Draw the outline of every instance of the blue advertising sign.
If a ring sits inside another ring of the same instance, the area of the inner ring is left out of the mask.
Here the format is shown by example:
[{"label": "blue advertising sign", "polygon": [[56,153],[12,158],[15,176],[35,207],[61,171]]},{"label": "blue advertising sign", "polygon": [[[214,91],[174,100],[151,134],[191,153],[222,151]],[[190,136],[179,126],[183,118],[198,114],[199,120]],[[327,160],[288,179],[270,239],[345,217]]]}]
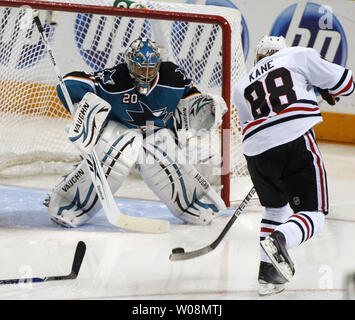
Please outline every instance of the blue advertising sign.
[{"label": "blue advertising sign", "polygon": [[335,15],[332,11],[331,7],[318,4],[316,3],[309,2],[305,3],[299,3],[291,5],[282,11],[276,19],[270,31],[270,35],[277,36],[284,36],[289,46],[301,46],[314,48],[326,59],[340,65],[345,66],[348,58],[348,48],[346,36],[343,27]]}]

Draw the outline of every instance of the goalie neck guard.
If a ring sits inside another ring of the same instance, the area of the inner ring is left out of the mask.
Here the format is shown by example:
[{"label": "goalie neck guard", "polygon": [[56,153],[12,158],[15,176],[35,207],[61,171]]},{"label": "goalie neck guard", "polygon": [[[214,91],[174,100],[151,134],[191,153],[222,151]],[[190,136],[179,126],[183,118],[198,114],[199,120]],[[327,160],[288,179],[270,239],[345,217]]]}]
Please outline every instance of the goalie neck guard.
[{"label": "goalie neck guard", "polygon": [[135,80],[135,84],[139,92],[144,95],[148,93],[151,83],[155,78],[159,69],[161,61],[159,51],[157,46],[155,42],[149,39],[145,38],[138,38],[132,42],[128,48],[125,53],[125,59],[131,77]]}]

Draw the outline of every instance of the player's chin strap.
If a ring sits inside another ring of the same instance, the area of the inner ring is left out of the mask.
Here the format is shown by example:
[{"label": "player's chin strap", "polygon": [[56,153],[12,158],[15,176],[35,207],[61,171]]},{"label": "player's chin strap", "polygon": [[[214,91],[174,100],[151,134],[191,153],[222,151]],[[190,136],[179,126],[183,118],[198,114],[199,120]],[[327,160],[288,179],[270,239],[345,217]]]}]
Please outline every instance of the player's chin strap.
[{"label": "player's chin strap", "polygon": [[[84,143],[83,146],[85,151],[86,145],[91,152],[87,155],[86,160],[89,170],[91,178],[107,218],[111,224],[123,228],[137,231],[155,233],[167,233],[169,226],[169,221],[134,217],[124,215],[118,209],[102,168],[95,151],[95,148],[91,144]],[[53,52],[46,36],[41,22],[39,18],[39,11],[33,11],[34,20],[53,63],[54,69],[58,78],[60,87],[62,91],[71,114],[73,115],[75,111],[69,94],[58,66],[54,57]],[[102,114],[108,114],[107,110]],[[100,110],[105,110],[106,106]],[[104,119],[99,121],[103,123]],[[95,123],[94,119],[91,123]],[[87,139],[83,139],[84,142]],[[79,119],[79,114],[77,116]]]}]

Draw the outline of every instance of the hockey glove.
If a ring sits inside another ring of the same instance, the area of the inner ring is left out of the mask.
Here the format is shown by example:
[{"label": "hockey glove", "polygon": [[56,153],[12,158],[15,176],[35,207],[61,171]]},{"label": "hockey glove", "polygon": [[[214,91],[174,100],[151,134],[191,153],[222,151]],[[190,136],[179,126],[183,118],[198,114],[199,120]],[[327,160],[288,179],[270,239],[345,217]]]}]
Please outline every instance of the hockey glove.
[{"label": "hockey glove", "polygon": [[175,123],[175,130],[191,131],[194,136],[203,136],[211,130],[213,129],[217,129],[222,122],[222,117],[228,109],[225,102],[222,97],[210,94],[196,94],[181,100],[174,114]]},{"label": "hockey glove", "polygon": [[317,90],[324,100],[330,105],[335,105],[339,100],[339,98],[333,96],[329,93],[328,89],[322,89],[318,87],[316,87]]}]

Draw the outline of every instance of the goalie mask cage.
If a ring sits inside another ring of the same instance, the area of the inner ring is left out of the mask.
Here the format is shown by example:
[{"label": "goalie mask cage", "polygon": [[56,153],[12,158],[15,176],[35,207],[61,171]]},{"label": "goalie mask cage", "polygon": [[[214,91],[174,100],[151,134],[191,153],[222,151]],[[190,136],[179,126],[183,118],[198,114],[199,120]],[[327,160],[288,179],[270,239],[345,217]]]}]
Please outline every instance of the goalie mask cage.
[{"label": "goalie mask cage", "polygon": [[222,96],[230,110],[224,115],[222,127],[217,134],[218,146],[223,162],[218,179],[222,182],[221,194],[228,207],[239,192],[231,192],[231,185],[235,183],[240,185],[243,177],[248,176],[241,148],[241,129],[237,119],[235,107],[231,105],[231,88],[245,72],[245,66],[241,40],[241,16],[239,10],[223,7],[152,1],[138,1],[142,8],[113,8],[114,0],[72,0],[52,2],[40,1],[0,1],[0,163],[0,176],[4,177],[18,173],[22,175],[29,175],[46,173],[33,168],[32,164],[37,163],[40,167],[45,163],[53,163],[52,173],[60,173],[63,164],[77,162],[80,158],[76,150],[67,139],[65,127],[69,124],[70,116],[62,105],[57,96],[55,87],[58,81],[46,49],[32,19],[33,9],[38,9],[47,36],[62,74],[77,70],[91,72],[101,70],[124,61],[124,53],[128,45],[135,39],[141,36],[145,36],[156,41],[161,48],[162,58],[166,57],[183,68],[201,92],[208,92]]}]

